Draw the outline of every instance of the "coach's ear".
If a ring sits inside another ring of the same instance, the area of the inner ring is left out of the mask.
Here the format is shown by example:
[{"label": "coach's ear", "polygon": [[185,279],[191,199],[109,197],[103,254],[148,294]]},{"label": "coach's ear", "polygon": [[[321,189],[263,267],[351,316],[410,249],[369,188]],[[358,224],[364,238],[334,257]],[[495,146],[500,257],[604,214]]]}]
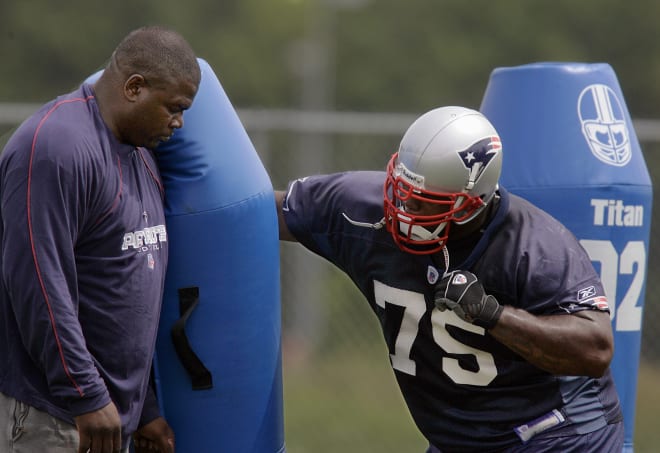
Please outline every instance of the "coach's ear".
[{"label": "coach's ear", "polygon": [[147,82],[145,78],[140,74],[131,74],[126,80],[124,84],[123,91],[124,95],[129,102],[134,102],[138,101],[143,91],[147,86]]}]

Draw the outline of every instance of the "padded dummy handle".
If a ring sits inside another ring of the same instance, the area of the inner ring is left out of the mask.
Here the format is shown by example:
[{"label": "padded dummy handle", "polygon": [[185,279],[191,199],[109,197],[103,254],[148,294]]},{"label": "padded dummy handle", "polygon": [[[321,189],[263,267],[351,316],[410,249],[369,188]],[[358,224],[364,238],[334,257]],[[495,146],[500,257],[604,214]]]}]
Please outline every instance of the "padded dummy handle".
[{"label": "padded dummy handle", "polygon": [[202,390],[212,388],[212,375],[204,365],[192,349],[185,332],[185,324],[192,312],[199,302],[199,287],[178,288],[180,317],[174,324],[171,330],[172,341],[179,359],[191,378],[193,390]]}]

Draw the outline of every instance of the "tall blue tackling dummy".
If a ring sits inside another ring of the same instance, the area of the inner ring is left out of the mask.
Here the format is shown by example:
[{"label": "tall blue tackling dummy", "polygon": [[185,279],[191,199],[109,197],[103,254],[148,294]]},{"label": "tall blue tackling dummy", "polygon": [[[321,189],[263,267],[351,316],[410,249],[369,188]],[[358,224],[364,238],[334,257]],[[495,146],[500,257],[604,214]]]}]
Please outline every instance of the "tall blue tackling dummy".
[{"label": "tall blue tackling dummy", "polygon": [[277,220],[272,184],[249,138],[215,74],[207,62],[199,59],[202,75],[198,93],[191,107],[184,115],[184,126],[156,150],[165,188],[169,259],[155,361],[155,380],[162,411],[176,434],[177,453],[218,452],[247,453],[276,453],[284,451],[282,386],[281,373],[279,247]]},{"label": "tall blue tackling dummy", "polygon": [[492,72],[480,109],[492,122],[500,134],[504,151],[502,185],[535,203],[563,222],[576,236],[589,254],[602,279],[610,305],[615,347],[612,370],[622,405],[625,429],[624,451],[632,453],[637,382],[651,217],[652,187],[648,171],[614,70],[607,64],[554,63],[548,62],[496,69]]}]

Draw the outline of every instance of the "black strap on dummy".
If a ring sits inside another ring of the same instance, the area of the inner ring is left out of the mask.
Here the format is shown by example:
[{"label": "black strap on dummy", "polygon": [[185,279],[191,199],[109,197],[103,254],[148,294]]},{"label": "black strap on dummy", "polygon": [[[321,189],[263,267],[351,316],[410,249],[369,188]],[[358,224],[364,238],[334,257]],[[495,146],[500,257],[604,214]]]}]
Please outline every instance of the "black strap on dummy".
[{"label": "black strap on dummy", "polygon": [[193,390],[203,390],[212,388],[212,375],[204,365],[192,349],[185,332],[185,324],[192,312],[199,302],[199,287],[178,288],[180,317],[174,324],[171,330],[171,334],[174,347],[179,359],[191,378]]}]

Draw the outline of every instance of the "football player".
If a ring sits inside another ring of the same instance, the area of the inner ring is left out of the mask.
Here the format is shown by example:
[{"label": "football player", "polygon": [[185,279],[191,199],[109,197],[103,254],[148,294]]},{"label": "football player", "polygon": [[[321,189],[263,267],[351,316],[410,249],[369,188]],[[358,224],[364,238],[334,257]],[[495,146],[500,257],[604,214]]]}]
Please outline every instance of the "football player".
[{"label": "football player", "polygon": [[624,432],[621,410],[609,367],[613,354],[613,337],[606,294],[590,259],[572,233],[550,215],[499,185],[504,148],[495,129],[485,116],[475,110],[452,106],[434,109],[422,115],[410,126],[384,172],[358,171],[306,177],[290,183],[286,192],[276,191],[281,240],[295,241],[341,268],[359,288],[379,320],[389,351],[391,366],[414,421],[429,443],[428,453],[462,451],[522,451],[585,452],[622,451]]}]

